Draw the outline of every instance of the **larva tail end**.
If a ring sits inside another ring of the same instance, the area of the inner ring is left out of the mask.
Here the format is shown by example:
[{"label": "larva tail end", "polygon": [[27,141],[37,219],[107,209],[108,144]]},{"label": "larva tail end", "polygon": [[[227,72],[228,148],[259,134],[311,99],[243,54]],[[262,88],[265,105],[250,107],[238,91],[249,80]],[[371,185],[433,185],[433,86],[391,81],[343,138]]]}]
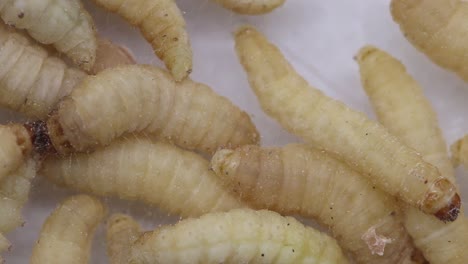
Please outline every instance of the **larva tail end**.
[{"label": "larva tail end", "polygon": [[433,182],[429,189],[426,193],[419,207],[422,211],[435,216],[439,219],[444,222],[452,222],[456,220],[460,211],[461,201],[459,194],[457,193],[457,189],[447,178],[440,177]]},{"label": "larva tail end", "polygon": [[450,203],[445,207],[436,212],[435,215],[436,217],[444,222],[452,222],[456,220],[457,219],[460,212],[461,200],[459,195],[455,194],[450,201]]},{"label": "larva tail end", "polygon": [[33,149],[33,144],[31,135],[28,129],[22,125],[16,124],[11,124],[6,126],[10,129],[15,136],[16,138],[16,143],[19,147],[21,150],[23,157],[29,157]]},{"label": "larva tail end", "polygon": [[29,122],[25,122],[24,126],[29,133],[30,139],[35,152],[42,156],[49,154],[57,153],[52,143],[50,138],[49,133],[46,122],[38,120],[40,121]]}]

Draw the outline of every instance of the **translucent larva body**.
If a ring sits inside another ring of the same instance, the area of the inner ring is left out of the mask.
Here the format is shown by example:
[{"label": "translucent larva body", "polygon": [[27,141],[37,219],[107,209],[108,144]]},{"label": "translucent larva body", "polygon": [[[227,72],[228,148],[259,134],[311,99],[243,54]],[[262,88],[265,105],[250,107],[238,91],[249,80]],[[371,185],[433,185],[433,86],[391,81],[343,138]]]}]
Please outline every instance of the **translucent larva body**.
[{"label": "translucent larva body", "polygon": [[443,221],[452,221],[456,219],[460,205],[460,198],[450,181],[442,177],[436,168],[423,160],[417,152],[403,144],[399,139],[392,135],[381,125],[369,119],[363,114],[352,110],[342,103],[329,98],[320,91],[310,86],[293,68],[286,60],[278,49],[262,35],[254,29],[249,27],[243,27],[236,33],[236,47],[239,58],[248,75],[251,86],[257,96],[262,107],[269,115],[273,117],[288,130],[301,137],[308,143],[322,148],[343,160],[383,190],[420,209],[429,214],[433,214]]},{"label": "translucent larva body", "polygon": [[393,18],[399,25],[406,38],[417,48],[425,54],[434,62],[440,66],[455,72],[466,81],[468,81],[468,63],[466,42],[468,42],[468,29],[465,25],[468,14],[468,2],[461,0],[447,0],[443,1],[437,0],[393,0],[391,4],[391,11]]},{"label": "translucent larva body", "polygon": [[31,190],[31,183],[36,174],[36,163],[33,159],[29,159],[17,169],[3,180],[0,183],[0,233],[7,233],[22,225],[24,223],[21,211],[28,199],[30,188]]},{"label": "translucent larva body", "polygon": [[382,192],[346,165],[333,158],[325,152],[300,145],[293,144],[280,148],[263,148],[256,146],[244,146],[234,150],[220,150],[214,156],[211,162],[212,169],[223,179],[233,192],[237,193],[247,202],[257,209],[269,209],[285,214],[297,214],[314,219],[328,227],[343,248],[353,254],[354,259],[359,263],[406,263],[410,258],[414,248],[411,244],[410,239],[401,222],[401,215],[394,198]]},{"label": "translucent larva body", "polygon": [[[379,121],[392,133],[400,138],[404,143],[420,152],[424,160],[436,166],[442,174],[445,177],[455,184],[454,170],[448,156],[446,144],[441,132],[434,110],[419,85],[407,72],[403,64],[389,54],[372,46],[362,48],[356,57],[360,67],[362,83],[378,116]],[[422,213],[409,206],[405,211],[404,223],[416,246],[420,249],[427,260],[431,263],[452,263],[457,264],[468,263],[468,252],[465,248],[468,243],[468,223],[465,216],[461,215],[455,222],[445,224],[440,222],[436,218]]]},{"label": "translucent larva body", "polygon": [[458,140],[451,146],[452,160],[454,165],[456,166],[463,165],[468,171],[468,135],[466,135],[466,136]]},{"label": "translucent larva body", "polygon": [[45,118],[61,98],[69,94],[74,87],[87,75],[80,70],[68,67],[63,61],[55,57],[49,56],[45,49],[33,43],[19,33],[0,24],[0,65],[2,65],[0,72],[0,104],[12,110],[20,112],[28,116],[38,118]]},{"label": "translucent larva body", "polygon": [[142,233],[140,225],[131,217],[127,215],[115,214],[108,219],[107,226],[106,234],[107,254],[110,260],[109,263],[114,264],[128,264],[130,256],[131,248],[132,244],[139,238]]},{"label": "translucent larva body", "polygon": [[192,52],[188,35],[185,26],[185,21],[180,10],[174,0],[142,0],[138,1],[130,0],[94,0],[95,3],[110,11],[118,14],[131,24],[139,28],[144,37],[151,45],[155,53],[165,64],[175,80],[180,81],[189,75],[192,70]]},{"label": "translucent larva body", "polygon": [[185,148],[210,153],[221,147],[234,147],[247,144],[255,144],[259,141],[258,133],[249,116],[234,105],[227,99],[216,94],[207,86],[188,80],[176,83],[166,72],[151,66],[131,65],[122,66],[104,71],[97,75],[86,78],[72,93],[69,97],[61,102],[58,109],[48,121],[49,132],[53,144],[59,153],[82,151],[87,151],[99,145],[106,145],[116,138],[126,133],[139,132],[170,141]]},{"label": "translucent larva body", "polygon": [[183,264],[252,263],[313,263],[332,264],[348,263],[335,241],[326,235],[303,225],[291,217],[283,217],[276,213],[269,211],[255,211],[247,209],[239,209],[224,213],[214,213],[205,215],[197,219],[186,219],[173,226],[163,227],[152,232],[145,233],[133,246],[130,263],[134,264],[165,263]]},{"label": "translucent larva body", "polygon": [[65,263],[72,264],[77,264],[88,263],[90,255],[91,244],[94,234],[95,229],[102,220],[105,214],[105,208],[99,201],[91,197],[83,195],[69,197],[59,205],[46,220],[41,230],[39,239],[34,247],[30,263],[33,264],[61,264]]},{"label": "translucent larva body", "polygon": [[94,65],[90,73],[96,74],[106,69],[115,67],[123,65],[135,64],[135,60],[129,51],[125,48],[108,40],[103,38],[98,38],[98,48],[96,54],[96,60]]},{"label": "translucent larva body", "polygon": [[0,15],[4,22],[19,29],[24,29],[35,39],[40,43],[53,45],[58,51],[65,54],[77,65],[88,72],[93,66],[96,55],[97,44],[94,23],[91,17],[83,7],[81,1],[77,0],[58,1],[56,0],[2,0],[0,4]]},{"label": "translucent larva body", "polygon": [[0,180],[2,180],[18,169],[25,161],[29,156],[32,150],[32,144],[29,133],[23,126],[17,125],[0,125]]},{"label": "translucent larva body", "polygon": [[285,0],[240,0],[242,1],[236,0],[214,0],[224,7],[237,13],[251,15],[258,15],[268,13],[279,7],[284,4]]},{"label": "translucent larva body", "polygon": [[245,206],[238,199],[231,194],[222,186],[220,181],[209,168],[209,162],[194,153],[180,149],[170,144],[157,142],[142,138],[127,139],[117,141],[106,147],[89,154],[78,154],[60,159],[49,156],[43,163],[39,174],[59,185],[104,196],[116,196],[124,199],[137,200],[160,207],[171,213],[183,216],[198,216],[209,212],[224,211]]}]

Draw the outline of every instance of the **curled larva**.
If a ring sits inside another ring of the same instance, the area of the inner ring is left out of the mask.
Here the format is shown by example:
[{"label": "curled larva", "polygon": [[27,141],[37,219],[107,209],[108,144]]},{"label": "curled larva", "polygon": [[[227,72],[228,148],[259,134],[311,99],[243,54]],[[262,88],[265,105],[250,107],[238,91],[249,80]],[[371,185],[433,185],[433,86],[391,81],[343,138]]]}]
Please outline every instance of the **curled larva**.
[{"label": "curled larva", "polygon": [[91,17],[84,8],[80,0],[2,0],[0,4],[0,15],[4,22],[19,29],[24,29],[35,39],[40,43],[53,45],[58,51],[65,54],[76,64],[86,71],[90,70],[93,66],[96,55],[97,44],[94,23]]},{"label": "curled larva", "polygon": [[[381,123],[392,133],[400,138],[404,143],[420,152],[424,159],[438,168],[442,175],[455,184],[454,171],[447,152],[446,143],[441,133],[435,112],[419,85],[407,72],[403,64],[389,54],[372,46],[362,48],[356,58],[360,67],[361,77],[364,89],[367,93]],[[420,249],[427,260],[431,263],[446,263],[457,264],[468,263],[468,252],[465,247],[468,243],[468,222],[463,214],[457,220],[451,223],[442,223],[434,217],[424,214],[412,207],[406,207],[404,223],[416,246]]]},{"label": "curled larva", "polygon": [[146,0],[142,1],[124,0],[93,0],[96,4],[110,11],[118,14],[131,24],[139,28],[145,38],[151,45],[157,56],[163,61],[175,80],[180,81],[189,75],[192,70],[192,52],[188,35],[185,26],[185,21],[180,10],[174,0]]},{"label": "curled larva", "polygon": [[213,213],[205,215],[197,219],[186,219],[173,226],[162,227],[152,232],[144,233],[140,239],[136,241],[132,249],[130,264],[167,263],[182,264],[253,263],[280,263],[284,264],[291,263],[311,263],[332,264],[348,263],[341,250],[334,240],[326,235],[303,225],[292,217],[283,217],[274,212],[264,210],[260,211],[255,211],[248,209],[238,209],[223,213]]},{"label": "curled larva", "polygon": [[57,111],[52,114],[47,123],[49,135],[56,150],[60,153],[88,151],[98,146],[106,145],[116,138],[126,133],[141,132],[159,138],[168,140],[184,148],[210,153],[221,147],[234,147],[247,144],[255,144],[259,141],[258,133],[249,116],[231,103],[228,99],[218,95],[205,85],[188,80],[177,83],[164,71],[152,66],[138,65],[128,65],[106,70],[95,76],[90,76],[74,89],[70,96],[60,103]]},{"label": "curled larva", "polygon": [[468,171],[468,135],[467,135],[457,141],[451,145],[452,161],[455,166],[463,165]]},{"label": "curled larva", "polygon": [[79,195],[68,198],[59,205],[46,220],[41,230],[39,238],[33,249],[30,264],[77,264],[88,263],[90,255],[90,250],[95,229],[103,219],[106,211],[104,205],[99,201],[91,197],[83,195]]},{"label": "curled larva", "polygon": [[115,141],[109,146],[88,154],[74,154],[69,157],[60,158],[51,156],[45,159],[38,174],[59,185],[82,191],[104,196],[116,196],[123,199],[142,201],[151,205],[158,206],[173,214],[184,216],[198,216],[208,212],[225,211],[235,208],[243,208],[244,204],[240,202],[221,185],[220,179],[210,170],[208,161],[193,152],[186,151],[167,143],[158,142],[143,138],[132,138]]},{"label": "curled larva", "polygon": [[418,208],[426,213],[435,215],[443,221],[453,221],[458,217],[457,210],[460,206],[460,198],[456,189],[447,179],[441,176],[437,168],[424,161],[418,153],[405,145],[396,137],[392,135],[380,124],[369,119],[362,113],[352,110],[342,103],[326,96],[321,91],[310,86],[293,68],[282,55],[280,51],[261,34],[251,27],[244,27],[236,32],[236,47],[239,58],[248,76],[249,81],[264,111],[275,119],[288,130],[301,137],[308,143],[326,150],[344,161],[363,176],[368,178],[379,188],[409,204]]},{"label": "curled larva", "polygon": [[124,47],[114,43],[109,40],[102,38],[98,38],[98,48],[96,54],[96,60],[94,65],[90,73],[96,74],[106,69],[116,67],[122,65],[135,64],[135,60],[129,50]]},{"label": "curled larva", "polygon": [[63,61],[55,57],[50,56],[45,49],[30,41],[26,37],[12,29],[8,29],[7,27],[0,23],[0,65],[3,65],[0,69],[0,105],[19,112],[31,117],[40,118],[45,118],[48,114],[61,98],[69,94],[74,87],[87,75],[80,70],[68,67]]},{"label": "curled larva", "polygon": [[107,254],[109,258],[109,263],[114,264],[128,264],[132,245],[140,236],[142,232],[140,225],[131,217],[127,215],[119,214],[114,214],[108,219],[107,224],[106,234]]},{"label": "curled larva", "polygon": [[0,125],[0,180],[2,180],[18,169],[25,161],[29,156],[32,150],[32,144],[29,133],[23,126],[17,125]]},{"label": "curled larva", "polygon": [[414,249],[401,221],[401,214],[394,199],[378,189],[345,164],[333,158],[325,152],[304,146],[292,144],[279,148],[263,148],[256,146],[244,146],[234,150],[220,150],[213,157],[211,165],[216,174],[224,181],[231,191],[240,195],[242,199],[257,209],[269,209],[285,214],[296,214],[315,219],[330,229],[333,235],[344,249],[350,252],[358,263],[405,263],[410,260]]},{"label": "curled larva", "polygon": [[395,22],[399,24],[401,30],[406,38],[417,48],[425,54],[434,62],[442,67],[453,71],[466,81],[468,81],[468,59],[467,55],[468,49],[465,44],[468,42],[468,28],[466,27],[468,12],[468,3],[464,0],[392,0],[391,5],[391,13]]},{"label": "curled larva", "polygon": [[284,4],[285,0],[240,0],[242,1],[236,0],[214,0],[227,9],[231,10],[237,13],[251,15],[256,15],[268,13],[279,7]]},{"label": "curled larva", "polygon": [[36,174],[36,162],[33,158],[29,159],[17,169],[0,182],[0,233],[7,233],[22,225],[24,222],[21,211],[28,199],[32,181]]}]

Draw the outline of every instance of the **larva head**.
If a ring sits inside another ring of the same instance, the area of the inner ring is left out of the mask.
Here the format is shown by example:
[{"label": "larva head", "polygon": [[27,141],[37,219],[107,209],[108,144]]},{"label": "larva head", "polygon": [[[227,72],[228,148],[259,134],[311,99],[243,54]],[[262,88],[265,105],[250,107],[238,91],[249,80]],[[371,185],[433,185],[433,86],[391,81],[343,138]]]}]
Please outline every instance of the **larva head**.
[{"label": "larva head", "polygon": [[211,159],[211,167],[217,176],[221,178],[223,181],[233,192],[242,195],[240,196],[247,195],[252,192],[257,181],[258,171],[258,166],[254,160],[258,160],[258,153],[250,151],[253,149],[258,148],[257,146],[244,146],[235,150],[226,149],[218,150]]},{"label": "larva head", "polygon": [[448,180],[444,178],[438,178],[432,185],[428,192],[427,192],[423,201],[420,207],[423,211],[427,212],[431,212],[439,219],[445,222],[452,222],[456,220],[460,211],[461,201],[460,197],[457,192],[457,188]]}]

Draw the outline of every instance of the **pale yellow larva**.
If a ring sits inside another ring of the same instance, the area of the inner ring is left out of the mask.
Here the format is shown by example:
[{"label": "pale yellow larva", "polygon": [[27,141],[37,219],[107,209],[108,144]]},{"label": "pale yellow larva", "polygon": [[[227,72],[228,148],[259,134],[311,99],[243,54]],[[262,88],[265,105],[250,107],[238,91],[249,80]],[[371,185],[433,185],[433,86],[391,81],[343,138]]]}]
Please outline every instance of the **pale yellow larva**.
[{"label": "pale yellow larva", "polygon": [[62,202],[51,214],[44,223],[40,233],[39,238],[33,249],[30,264],[79,264],[88,263],[90,255],[91,244],[93,239],[95,230],[104,218],[106,210],[103,204],[94,198],[83,195],[77,195],[69,198]]},{"label": "pale yellow larva", "polygon": [[457,218],[460,205],[460,198],[456,189],[450,181],[440,175],[438,169],[423,160],[417,152],[404,144],[396,137],[392,135],[380,124],[371,120],[362,113],[352,110],[344,104],[326,96],[319,90],[309,85],[292,67],[277,48],[260,33],[251,27],[244,27],[236,32],[236,47],[239,58],[248,76],[249,81],[264,111],[277,120],[283,127],[301,137],[308,143],[326,150],[339,158],[366,177],[378,187],[405,202],[418,208],[428,214],[432,214],[444,221],[453,221]]},{"label": "pale yellow larva", "polygon": [[223,7],[233,11],[234,12],[241,14],[254,15],[258,15],[268,13],[274,10],[284,4],[285,0],[214,0],[217,2],[223,6]]},{"label": "pale yellow larva", "polygon": [[120,214],[114,214],[109,218],[107,222],[106,237],[106,246],[110,264],[128,264],[130,256],[132,244],[139,238],[142,233],[141,227],[131,216]]},{"label": "pale yellow larva", "polygon": [[58,51],[65,54],[77,65],[87,71],[91,70],[95,61],[97,45],[96,34],[92,18],[84,8],[80,0],[68,0],[64,1],[50,0],[2,0],[0,4],[0,16],[6,24],[11,25],[19,29],[24,29],[35,39],[40,43],[53,45]]},{"label": "pale yellow larva", "polygon": [[144,233],[140,239],[136,241],[132,249],[130,264],[174,263],[172,264],[213,264],[224,263],[228,264],[247,263],[276,263],[289,264],[310,263],[333,264],[348,263],[335,240],[309,227],[306,227],[292,217],[284,217],[274,212],[264,210],[258,211],[247,209],[236,209],[228,212],[207,214],[197,219],[191,219],[183,220],[175,225],[159,228],[152,232]]}]

